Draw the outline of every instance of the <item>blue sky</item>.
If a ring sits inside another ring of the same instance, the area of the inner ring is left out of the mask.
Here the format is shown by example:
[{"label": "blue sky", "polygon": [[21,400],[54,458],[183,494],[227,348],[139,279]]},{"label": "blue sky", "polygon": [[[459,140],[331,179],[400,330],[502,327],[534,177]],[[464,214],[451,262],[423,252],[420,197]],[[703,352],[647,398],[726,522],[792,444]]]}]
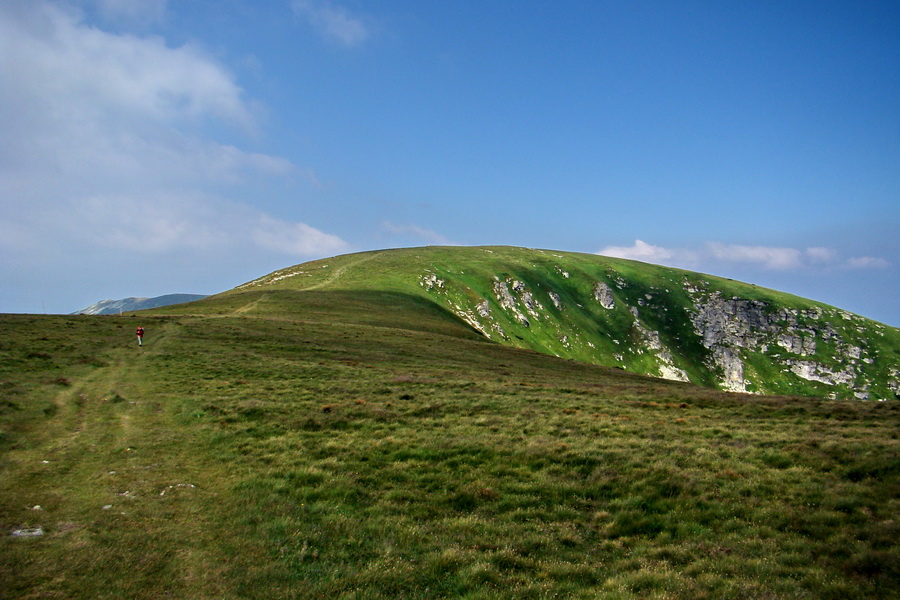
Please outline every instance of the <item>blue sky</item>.
[{"label": "blue sky", "polygon": [[0,11],[0,312],[71,312],[101,299],[179,293],[216,293],[290,264],[345,252],[427,244],[503,244],[623,256],[740,279],[826,302],[895,326],[900,325],[900,8],[898,2],[691,2],[247,0],[6,0]]}]

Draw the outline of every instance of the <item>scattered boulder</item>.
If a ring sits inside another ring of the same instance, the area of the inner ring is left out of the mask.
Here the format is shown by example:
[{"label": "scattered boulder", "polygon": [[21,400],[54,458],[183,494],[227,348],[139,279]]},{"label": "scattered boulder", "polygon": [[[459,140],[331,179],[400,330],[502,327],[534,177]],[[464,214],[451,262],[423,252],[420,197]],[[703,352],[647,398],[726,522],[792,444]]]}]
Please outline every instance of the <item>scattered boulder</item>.
[{"label": "scattered boulder", "polygon": [[595,285],[594,292],[594,296],[603,308],[610,310],[615,308],[615,300],[611,288],[605,283],[599,282]]},{"label": "scattered boulder", "polygon": [[554,291],[550,291],[548,294],[554,306],[558,310],[563,310],[563,306],[561,300],[560,295]]},{"label": "scattered boulder", "polygon": [[44,535],[44,531],[42,527],[38,527],[34,528],[29,528],[15,529],[9,534],[13,537],[21,537],[25,538],[34,537],[39,537]]}]

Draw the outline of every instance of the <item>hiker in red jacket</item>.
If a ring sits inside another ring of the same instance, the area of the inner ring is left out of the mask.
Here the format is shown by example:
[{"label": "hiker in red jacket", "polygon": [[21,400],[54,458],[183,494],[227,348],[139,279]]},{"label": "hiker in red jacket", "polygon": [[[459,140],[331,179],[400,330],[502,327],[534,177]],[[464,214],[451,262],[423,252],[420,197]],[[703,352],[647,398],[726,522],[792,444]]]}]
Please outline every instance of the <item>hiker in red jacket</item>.
[{"label": "hiker in red jacket", "polygon": [[144,328],[139,326],[136,332],[138,344],[140,346],[142,346],[142,340],[144,333]]}]

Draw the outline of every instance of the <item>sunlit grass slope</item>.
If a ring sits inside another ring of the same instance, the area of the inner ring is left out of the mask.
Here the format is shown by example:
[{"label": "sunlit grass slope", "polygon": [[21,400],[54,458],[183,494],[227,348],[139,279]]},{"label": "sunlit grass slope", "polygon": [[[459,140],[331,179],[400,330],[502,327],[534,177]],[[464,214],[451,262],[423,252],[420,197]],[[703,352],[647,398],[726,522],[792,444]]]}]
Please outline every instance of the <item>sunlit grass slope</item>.
[{"label": "sunlit grass slope", "polygon": [[[899,594],[900,404],[731,394],[495,344],[426,296],[402,287],[335,289],[332,273],[309,281],[309,291],[263,286],[131,317],[0,316],[0,595],[4,598],[298,598],[894,598]],[[132,336],[137,324],[148,332],[140,349]]]},{"label": "sunlit grass slope", "polygon": [[[633,261],[583,254],[509,247],[426,247],[351,254],[284,268],[224,294],[246,298],[246,310],[253,310],[251,293],[281,290],[325,290],[391,292],[424,299],[446,310],[498,343],[601,365],[619,367],[635,373],[675,378],[717,388],[764,393],[779,393],[894,400],[900,387],[900,330],[807,299],[727,279]],[[600,288],[608,291],[607,307],[597,299]]]}]

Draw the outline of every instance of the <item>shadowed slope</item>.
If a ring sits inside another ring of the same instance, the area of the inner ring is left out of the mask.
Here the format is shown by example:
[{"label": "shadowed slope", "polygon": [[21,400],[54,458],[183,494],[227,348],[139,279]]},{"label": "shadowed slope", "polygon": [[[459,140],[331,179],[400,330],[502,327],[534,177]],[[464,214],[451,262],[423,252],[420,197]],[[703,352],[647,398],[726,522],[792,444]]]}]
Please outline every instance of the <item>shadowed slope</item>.
[{"label": "shadowed slope", "polygon": [[140,314],[168,315],[189,314],[199,316],[239,316],[336,324],[354,324],[432,332],[450,336],[486,341],[484,337],[454,314],[429,299],[407,293],[373,290],[348,291],[294,290],[277,288],[269,290],[253,290],[240,293],[225,294],[188,305],[165,307]]}]

